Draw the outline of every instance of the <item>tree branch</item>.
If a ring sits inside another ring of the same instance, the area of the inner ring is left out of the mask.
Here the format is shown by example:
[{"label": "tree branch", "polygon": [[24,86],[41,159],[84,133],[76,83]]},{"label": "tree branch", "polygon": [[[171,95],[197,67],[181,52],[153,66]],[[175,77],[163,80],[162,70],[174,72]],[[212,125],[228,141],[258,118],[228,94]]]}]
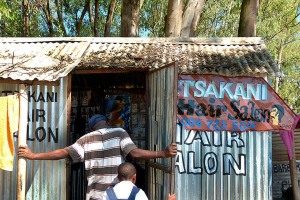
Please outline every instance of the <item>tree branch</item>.
[{"label": "tree branch", "polygon": [[290,27],[291,28],[297,26],[300,22],[299,22],[292,26],[289,26],[289,24],[292,24],[296,18],[300,16],[300,12],[299,14],[295,15],[295,17],[286,24],[286,26],[274,34],[272,34],[274,35],[270,37],[266,37],[267,40],[271,40],[272,39],[276,36],[282,32],[287,28],[285,27]]},{"label": "tree branch", "polygon": [[89,7],[90,1],[91,0],[86,0],[84,8],[79,19],[76,23],[76,32],[77,36],[80,36],[80,31],[83,20],[84,17]]}]

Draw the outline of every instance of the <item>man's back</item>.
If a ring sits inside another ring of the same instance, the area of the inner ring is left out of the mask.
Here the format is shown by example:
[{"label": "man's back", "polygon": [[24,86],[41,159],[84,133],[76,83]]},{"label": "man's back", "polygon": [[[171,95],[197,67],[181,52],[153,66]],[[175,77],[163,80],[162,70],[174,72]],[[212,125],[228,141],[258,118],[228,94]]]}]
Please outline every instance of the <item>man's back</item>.
[{"label": "man's back", "polygon": [[97,198],[103,195],[105,190],[110,186],[111,186],[118,182],[117,175],[117,169],[119,165],[124,162],[124,158],[130,151],[136,147],[124,129],[118,128],[110,128],[106,129],[100,129],[87,134],[79,139],[74,144],[70,146],[65,148],[69,153],[72,158],[73,162],[85,162],[86,175],[88,180],[87,191],[87,199]]}]

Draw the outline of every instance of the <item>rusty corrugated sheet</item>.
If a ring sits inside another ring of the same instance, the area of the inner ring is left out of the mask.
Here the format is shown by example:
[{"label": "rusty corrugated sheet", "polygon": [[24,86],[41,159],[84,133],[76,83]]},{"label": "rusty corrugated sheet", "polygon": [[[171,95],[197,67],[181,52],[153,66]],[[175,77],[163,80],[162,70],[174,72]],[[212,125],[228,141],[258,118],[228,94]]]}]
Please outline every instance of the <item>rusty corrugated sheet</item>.
[{"label": "rusty corrugated sheet", "polygon": [[145,70],[159,68],[166,64],[176,61],[178,61],[179,73],[206,73],[228,75],[265,76],[266,74],[273,75],[279,75],[280,71],[270,54],[261,38],[0,38],[0,78],[10,78],[14,80],[29,80],[54,81],[65,76],[75,68],[79,70],[102,69],[106,69]]},{"label": "rusty corrugated sheet", "polygon": [[153,68],[159,68],[166,64],[177,61],[181,73],[199,73],[203,74],[207,73],[211,74],[234,75],[261,76],[268,74],[278,75],[279,71],[277,66],[263,42],[260,38],[214,38],[210,39],[200,38],[157,38],[147,39],[123,38],[107,39],[95,38],[84,55],[78,69],[107,68],[118,68],[133,69],[138,68],[142,69]]},{"label": "rusty corrugated sheet", "polygon": [[222,132],[198,132],[193,138],[193,131],[189,131],[182,128],[178,125],[177,139],[179,150],[179,154],[176,160],[176,186],[177,198],[181,200],[196,200],[200,199],[207,200],[259,200],[272,199],[271,185],[272,179],[271,152],[271,132],[244,132],[240,133]]},{"label": "rusty corrugated sheet", "polygon": [[[287,150],[282,140],[278,131],[277,132],[273,132],[272,139],[272,146],[273,150],[272,159],[274,161],[287,161],[289,160]],[[300,160],[300,129],[296,129],[294,134],[295,150],[296,156],[296,160]]]},{"label": "rusty corrugated sheet", "polygon": [[[65,147],[67,143],[67,78],[65,78],[60,80],[60,86],[29,86],[29,116],[27,142],[28,146],[35,152],[43,152]],[[27,160],[27,167],[26,190],[26,200],[32,200],[41,199],[45,200],[52,199],[66,199],[66,187],[67,183],[66,178],[66,160],[54,161],[33,161]],[[16,200],[17,181],[16,177],[17,171],[17,161],[15,155],[14,172],[7,172],[0,169],[0,178],[1,182],[0,193],[0,199],[11,200]],[[1,84],[0,88],[1,94],[5,94],[5,91],[18,91],[18,86],[13,84]],[[15,138],[15,149],[17,146],[17,138]]]},{"label": "rusty corrugated sheet", "polygon": [[88,42],[53,42],[49,41],[37,42],[33,39],[25,39],[20,42],[2,39],[0,42],[0,78],[10,78],[14,80],[30,80],[51,81],[55,81],[68,75],[79,63],[82,55],[89,44]]}]

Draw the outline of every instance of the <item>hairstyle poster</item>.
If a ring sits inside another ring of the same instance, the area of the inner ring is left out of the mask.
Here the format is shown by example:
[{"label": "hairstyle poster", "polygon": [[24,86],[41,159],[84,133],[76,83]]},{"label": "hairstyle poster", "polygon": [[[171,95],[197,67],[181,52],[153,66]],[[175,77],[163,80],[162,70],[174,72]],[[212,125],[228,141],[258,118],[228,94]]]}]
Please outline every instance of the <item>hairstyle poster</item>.
[{"label": "hairstyle poster", "polygon": [[130,99],[129,95],[108,95],[105,99],[105,114],[111,126],[115,127],[119,127],[123,128],[128,131],[130,127]]}]

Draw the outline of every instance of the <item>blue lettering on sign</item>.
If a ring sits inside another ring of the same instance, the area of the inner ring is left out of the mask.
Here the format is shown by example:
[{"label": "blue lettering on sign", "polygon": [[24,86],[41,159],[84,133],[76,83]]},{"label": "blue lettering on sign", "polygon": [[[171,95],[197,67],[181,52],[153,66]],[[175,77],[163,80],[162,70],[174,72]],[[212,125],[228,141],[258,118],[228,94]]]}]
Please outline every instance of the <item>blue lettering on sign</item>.
[{"label": "blue lettering on sign", "polygon": [[240,122],[236,121],[232,121],[232,127],[231,131],[246,131],[247,129],[254,130],[255,130],[256,124],[257,123],[252,122],[248,122],[244,121]]},{"label": "blue lettering on sign", "polygon": [[[206,120],[206,124],[205,122],[204,125],[208,127],[205,128],[208,130],[216,131],[229,130],[230,126],[228,126],[230,122],[231,123],[231,127],[230,131],[245,131],[250,129],[251,130],[255,130],[256,126],[256,123],[250,121],[244,121],[240,122],[236,120],[232,121],[220,120]],[[190,127],[195,129],[200,128],[203,126],[203,123],[202,123],[200,119],[189,118],[187,117],[182,117],[184,118],[180,119],[180,123],[184,126],[182,127]]]},{"label": "blue lettering on sign", "polygon": [[227,130],[228,122],[224,120],[207,120],[207,127],[208,129],[216,131]]},{"label": "blue lettering on sign", "polygon": [[197,119],[184,117],[180,120],[180,122],[184,127],[189,126],[189,127],[193,127],[197,126],[195,127],[200,128],[202,127],[202,123],[200,119]]}]

